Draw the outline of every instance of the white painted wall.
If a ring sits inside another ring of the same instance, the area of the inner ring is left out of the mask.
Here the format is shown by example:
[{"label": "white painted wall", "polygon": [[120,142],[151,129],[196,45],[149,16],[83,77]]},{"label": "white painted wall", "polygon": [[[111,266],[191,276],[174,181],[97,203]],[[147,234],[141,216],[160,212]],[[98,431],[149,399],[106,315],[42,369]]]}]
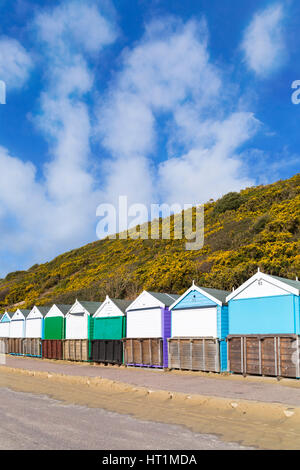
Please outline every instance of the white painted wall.
[{"label": "white painted wall", "polygon": [[24,320],[16,320],[10,322],[10,338],[23,338],[24,336]]},{"label": "white painted wall", "polygon": [[127,312],[127,338],[158,338],[162,337],[162,313],[160,308],[153,309],[149,309],[134,311]]},{"label": "white painted wall", "polygon": [[217,337],[217,307],[212,307],[210,308],[184,309],[180,310],[172,310],[171,319],[172,323],[171,330],[172,337],[194,337],[198,336],[211,337]]},{"label": "white painted wall", "polygon": [[249,286],[244,289],[238,294],[235,296],[233,300],[237,300],[241,299],[272,296],[285,295],[289,295],[289,292],[263,279],[255,279]]},{"label": "white painted wall", "polygon": [[40,318],[33,318],[29,319],[28,316],[25,323],[25,332],[26,330],[25,337],[28,338],[41,338],[42,336],[42,319]]},{"label": "white painted wall", "polygon": [[71,314],[69,313],[66,317],[66,339],[88,339],[88,315],[85,311],[80,313]]},{"label": "white painted wall", "polygon": [[4,323],[0,323],[0,338],[8,338],[10,335],[10,322],[2,322]]}]

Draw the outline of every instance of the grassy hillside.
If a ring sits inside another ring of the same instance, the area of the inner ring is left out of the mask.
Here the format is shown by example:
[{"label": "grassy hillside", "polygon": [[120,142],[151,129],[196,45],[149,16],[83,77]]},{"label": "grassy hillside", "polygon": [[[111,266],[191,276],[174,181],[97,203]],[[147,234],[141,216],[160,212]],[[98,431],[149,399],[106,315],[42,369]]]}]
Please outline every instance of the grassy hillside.
[{"label": "grassy hillside", "polygon": [[0,307],[9,307],[17,306],[30,307],[35,303],[42,305],[55,302],[64,303],[72,303],[76,297],[87,300],[101,300],[108,294],[114,297],[131,299],[144,288],[165,292],[182,293],[191,283],[193,279],[200,285],[231,290],[236,287],[256,271],[258,266],[267,273],[294,278],[300,271],[300,173],[290,179],[265,186],[249,188],[237,193],[230,193],[215,202],[210,202],[205,205],[205,238],[204,247],[198,251],[185,251],[183,240],[100,240],[64,254],[45,264],[35,265],[27,271],[16,272],[8,274],[5,279],[0,281]]}]

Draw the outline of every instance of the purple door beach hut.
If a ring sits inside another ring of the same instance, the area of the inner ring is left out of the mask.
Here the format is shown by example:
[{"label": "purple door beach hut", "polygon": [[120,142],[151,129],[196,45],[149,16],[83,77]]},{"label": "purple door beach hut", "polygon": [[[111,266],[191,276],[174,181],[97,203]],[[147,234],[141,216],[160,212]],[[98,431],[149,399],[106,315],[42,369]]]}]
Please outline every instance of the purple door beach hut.
[{"label": "purple door beach hut", "polygon": [[126,337],[124,340],[124,360],[125,364],[139,366],[168,368],[168,344],[167,340],[170,336],[171,332],[171,317],[169,307],[179,296],[174,294],[160,293],[144,291],[126,308],[127,318]]}]

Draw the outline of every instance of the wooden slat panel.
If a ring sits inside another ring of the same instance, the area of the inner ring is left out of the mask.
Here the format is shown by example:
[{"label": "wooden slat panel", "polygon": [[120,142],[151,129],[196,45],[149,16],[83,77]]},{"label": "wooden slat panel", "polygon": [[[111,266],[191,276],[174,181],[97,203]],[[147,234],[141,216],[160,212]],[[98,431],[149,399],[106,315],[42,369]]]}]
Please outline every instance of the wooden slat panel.
[{"label": "wooden slat panel", "polygon": [[276,353],[274,345],[275,344],[274,339],[274,337],[264,337],[266,338],[262,338],[262,370],[261,368],[262,375],[266,375],[275,376],[277,375],[276,358]]},{"label": "wooden slat panel", "polygon": [[209,371],[218,372],[220,371],[219,356],[219,342],[217,339],[209,338],[171,338],[168,340],[169,344],[169,367],[187,370]]},{"label": "wooden slat panel", "polygon": [[83,361],[85,362],[89,360],[89,344],[88,340],[83,339],[79,339],[77,340],[64,340],[64,358],[65,360],[76,361]]},{"label": "wooden slat panel", "polygon": [[246,340],[245,344],[246,354],[245,359],[246,371],[244,371],[248,374],[259,374],[260,370],[259,359],[259,341],[258,337],[252,338],[247,337]]},{"label": "wooden slat panel", "polygon": [[236,373],[242,373],[242,355],[241,338],[239,337],[236,337],[228,339],[228,354],[230,371]]},{"label": "wooden slat panel", "polygon": [[300,345],[299,336],[291,334],[282,335],[262,335],[230,336],[227,338],[228,344],[230,371],[240,373],[239,368],[243,362],[241,356],[245,352],[241,345],[242,343],[246,343],[245,353],[246,369],[245,373],[252,374],[272,376],[293,377],[299,378],[300,374],[299,356],[300,350]]},{"label": "wooden slat panel", "polygon": [[150,366],[155,366],[162,367],[163,363],[163,351],[162,347],[163,343],[161,338],[126,338],[124,340],[125,358],[126,364],[132,364]]}]

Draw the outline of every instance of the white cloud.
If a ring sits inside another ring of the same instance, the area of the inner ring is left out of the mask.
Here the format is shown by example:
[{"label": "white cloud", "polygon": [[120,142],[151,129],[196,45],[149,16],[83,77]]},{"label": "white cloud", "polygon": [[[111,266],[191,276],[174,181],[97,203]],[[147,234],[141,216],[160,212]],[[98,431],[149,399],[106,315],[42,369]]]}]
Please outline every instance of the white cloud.
[{"label": "white cloud", "polygon": [[40,97],[40,113],[34,117],[34,121],[49,143],[49,161],[44,164],[42,178],[37,176],[37,171],[33,164],[23,162],[19,159],[11,156],[7,150],[1,148],[0,157],[1,178],[0,197],[0,215],[4,226],[11,222],[11,229],[7,234],[1,233],[1,248],[12,253],[18,252],[21,246],[27,260],[45,260],[63,251],[95,239],[96,220],[95,213],[99,200],[99,192],[95,188],[97,183],[90,170],[91,158],[90,140],[92,133],[91,127],[90,108],[87,102],[87,94],[92,93],[94,82],[94,73],[90,65],[91,55],[100,54],[102,49],[113,41],[115,37],[113,26],[104,18],[96,7],[96,2],[88,4],[74,0],[63,4],[37,15],[34,24],[34,31],[40,46],[40,59],[43,63],[45,74],[44,90]]},{"label": "white cloud", "polygon": [[100,49],[107,45],[112,43],[116,38],[116,34],[115,27],[101,15],[97,6],[97,2],[93,1],[87,3],[74,0],[68,0],[57,7],[39,14],[36,19],[36,26],[38,30],[39,37],[46,45],[50,47],[50,52],[54,52],[53,47],[57,51],[70,53],[70,44],[72,47],[73,51],[79,48],[86,52],[94,54],[98,53]]},{"label": "white cloud", "polygon": [[[124,194],[124,182],[128,182],[127,191],[135,202],[200,203],[231,190],[238,190],[252,183],[251,179],[244,176],[242,157],[239,153],[239,147],[252,137],[259,128],[259,123],[250,112],[240,111],[237,98],[223,72],[212,63],[209,56],[206,23],[191,21],[185,24],[169,18],[164,21],[155,22],[147,27],[145,35],[135,47],[124,55],[122,69],[113,80],[106,99],[102,103],[99,110],[99,128],[102,142],[115,158],[115,163],[110,165],[104,193],[110,195]],[[166,149],[163,155],[157,153],[162,151],[162,137],[166,142]],[[136,164],[140,158],[143,164]]]},{"label": "white cloud", "polygon": [[5,82],[8,90],[21,88],[27,80],[33,64],[30,55],[18,41],[14,39],[6,37],[0,37],[0,79]]},{"label": "white cloud", "polygon": [[[243,172],[243,163],[238,152],[239,146],[251,138],[259,126],[258,122],[251,113],[237,112],[222,122],[204,123],[207,132],[203,146],[201,137],[190,149],[187,153],[179,157],[170,159],[160,164],[159,169],[160,181],[164,181],[164,193],[165,201],[171,204],[177,202],[181,204],[206,202],[210,198],[217,198],[229,191],[239,190],[243,187],[250,186],[254,182]],[[207,142],[211,135],[211,144]],[[197,123],[193,122],[196,128]],[[201,123],[197,122],[200,127]]]},{"label": "white cloud", "polygon": [[245,32],[242,47],[248,67],[254,71],[259,76],[263,77],[267,75],[273,70],[279,67],[282,63],[285,53],[285,45],[283,31],[284,10],[281,4],[276,4],[256,14],[247,28]]}]

